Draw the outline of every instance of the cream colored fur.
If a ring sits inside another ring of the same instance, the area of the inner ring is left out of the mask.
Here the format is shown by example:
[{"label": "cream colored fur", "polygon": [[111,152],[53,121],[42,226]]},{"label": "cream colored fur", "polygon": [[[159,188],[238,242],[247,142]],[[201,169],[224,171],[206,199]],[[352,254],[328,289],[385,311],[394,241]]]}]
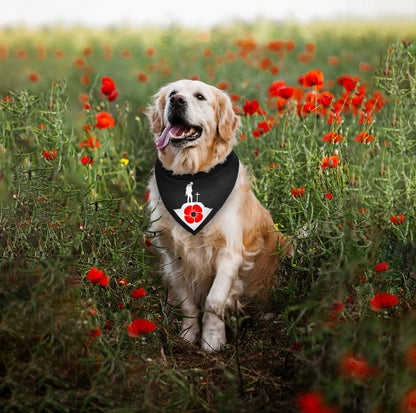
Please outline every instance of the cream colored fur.
[{"label": "cream colored fur", "polygon": [[[199,317],[202,313],[202,328],[201,346],[206,351],[217,351],[226,343],[224,317],[225,310],[235,308],[243,297],[252,298],[270,290],[278,263],[276,252],[277,243],[285,244],[283,236],[275,231],[270,214],[258,201],[251,191],[245,168],[240,164],[239,174],[234,188],[226,202],[217,214],[197,235],[193,235],[180,226],[169,214],[160,198],[154,175],[150,179],[148,188],[150,192],[149,200],[152,222],[149,230],[157,235],[154,241],[161,256],[161,270],[172,294],[180,305],[184,316],[182,323],[182,337],[189,342],[196,342],[201,333]],[[154,105],[148,109],[148,115],[156,141],[167,124],[169,96],[180,94],[186,101],[188,124],[202,127],[203,132],[200,138],[180,148],[169,145],[157,154],[165,168],[177,174],[194,174],[201,171],[207,172],[216,165],[224,162],[236,141],[235,134],[240,124],[239,118],[234,114],[229,97],[222,91],[198,81],[180,80],[164,87],[155,95]],[[204,100],[198,99],[197,95],[202,95]]]}]

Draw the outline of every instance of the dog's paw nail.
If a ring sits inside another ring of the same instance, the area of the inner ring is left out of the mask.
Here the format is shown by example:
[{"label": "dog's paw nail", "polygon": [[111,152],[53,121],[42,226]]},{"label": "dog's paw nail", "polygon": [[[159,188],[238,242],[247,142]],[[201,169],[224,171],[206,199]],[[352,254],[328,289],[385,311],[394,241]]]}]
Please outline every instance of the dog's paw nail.
[{"label": "dog's paw nail", "polygon": [[209,353],[213,352],[220,351],[223,346],[224,346],[226,342],[225,338],[221,335],[215,335],[208,338],[206,337],[202,339],[202,348],[204,351]]}]

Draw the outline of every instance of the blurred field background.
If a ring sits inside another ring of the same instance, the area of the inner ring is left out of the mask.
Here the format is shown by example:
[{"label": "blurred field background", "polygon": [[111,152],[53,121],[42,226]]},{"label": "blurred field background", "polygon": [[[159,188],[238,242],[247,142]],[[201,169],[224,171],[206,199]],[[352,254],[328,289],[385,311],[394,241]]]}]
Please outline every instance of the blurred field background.
[{"label": "blurred field background", "polygon": [[[0,30],[0,255],[1,276],[0,295],[0,405],[3,411],[18,412],[45,411],[196,411],[403,412],[416,412],[415,241],[416,147],[416,26],[412,23],[356,23],[274,24],[261,21],[250,24],[232,24],[204,30],[175,27],[137,30],[72,28],[28,29],[14,28]],[[236,152],[251,172],[255,194],[271,211],[277,228],[295,240],[295,254],[276,276],[276,286],[271,305],[276,317],[266,322],[244,315],[228,315],[227,324],[228,345],[220,354],[208,355],[179,339],[179,309],[167,306],[167,292],[160,279],[148,223],[145,188],[149,173],[157,156],[144,112],[154,93],[163,85],[179,78],[199,79],[229,92],[243,124]],[[112,78],[119,94],[112,101],[102,90],[102,77]],[[155,331],[134,332],[133,320],[151,321]],[[323,85],[305,82],[305,76],[316,69],[323,74]],[[98,114],[110,113],[115,125],[100,126]]]}]

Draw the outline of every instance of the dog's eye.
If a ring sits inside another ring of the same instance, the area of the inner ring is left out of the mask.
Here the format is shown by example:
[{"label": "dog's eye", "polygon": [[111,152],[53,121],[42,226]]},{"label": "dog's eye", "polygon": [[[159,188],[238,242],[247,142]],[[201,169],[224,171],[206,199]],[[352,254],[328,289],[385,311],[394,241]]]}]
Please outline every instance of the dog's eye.
[{"label": "dog's eye", "polygon": [[202,94],[199,93],[194,96],[199,100],[204,101],[202,100],[206,100],[206,99]]}]

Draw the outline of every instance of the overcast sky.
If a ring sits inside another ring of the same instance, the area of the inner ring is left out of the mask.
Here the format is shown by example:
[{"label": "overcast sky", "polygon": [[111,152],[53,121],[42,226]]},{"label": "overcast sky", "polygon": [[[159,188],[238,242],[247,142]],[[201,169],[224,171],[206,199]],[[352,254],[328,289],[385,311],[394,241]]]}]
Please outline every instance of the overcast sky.
[{"label": "overcast sky", "polygon": [[220,23],[225,23],[235,20],[251,21],[259,17],[279,21],[288,21],[306,22],[333,18],[348,19],[362,18],[377,20],[389,18],[411,18],[416,20],[416,0],[252,0],[203,0],[74,0],[64,1],[58,0],[0,0],[2,4],[0,15],[0,27],[23,25],[32,27],[61,25],[81,25],[93,27],[120,26],[127,25],[134,28],[145,24],[162,25],[176,24],[203,28]]}]

